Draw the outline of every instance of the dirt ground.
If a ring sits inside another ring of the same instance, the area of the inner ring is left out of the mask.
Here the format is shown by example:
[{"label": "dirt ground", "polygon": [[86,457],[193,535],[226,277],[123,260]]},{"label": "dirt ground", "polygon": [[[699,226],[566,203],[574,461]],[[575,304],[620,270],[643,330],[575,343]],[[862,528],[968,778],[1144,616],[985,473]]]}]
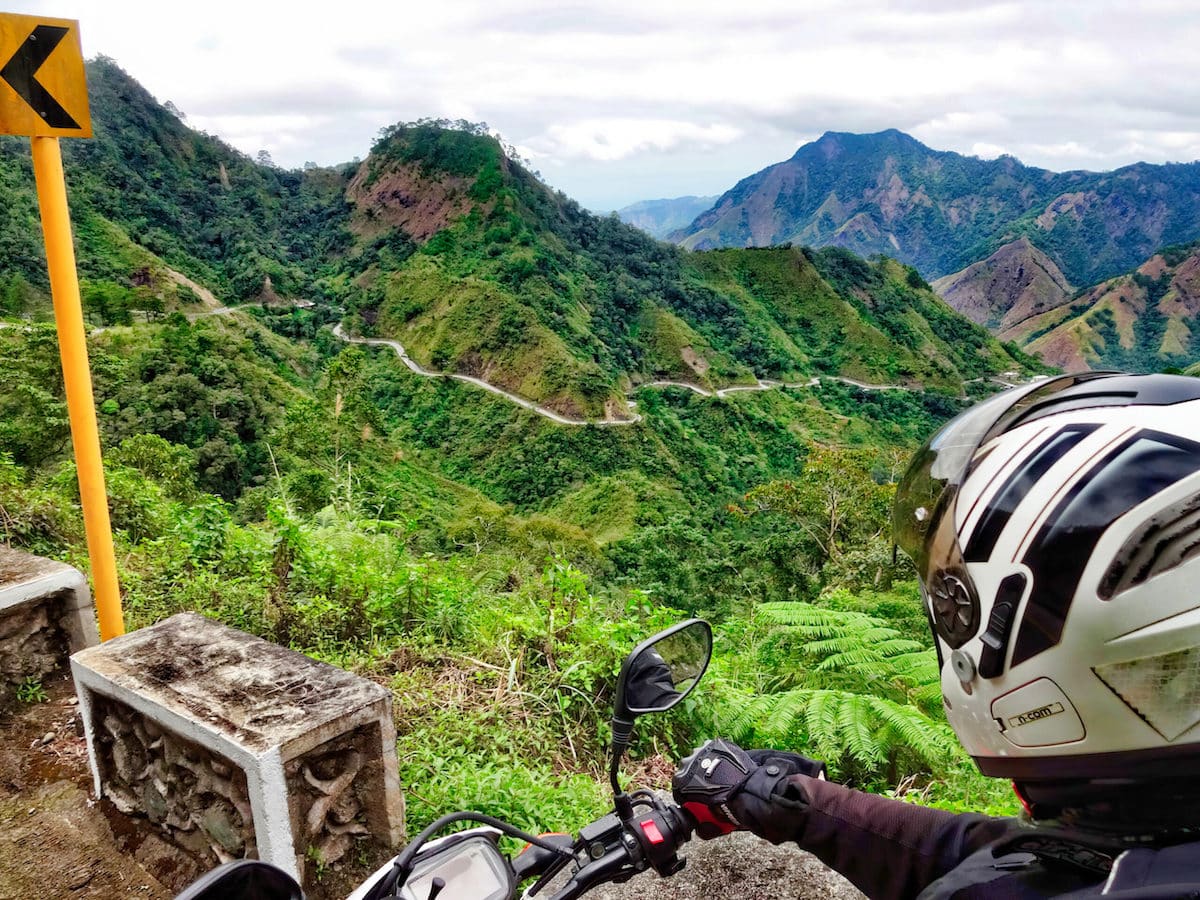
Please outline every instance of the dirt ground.
[{"label": "dirt ground", "polygon": [[[92,799],[86,749],[71,681],[65,672],[42,682],[48,700],[0,710],[0,900],[118,900],[168,900],[202,873],[203,865],[159,838],[149,824],[122,815],[105,802]],[[730,895],[755,900],[861,900],[861,894],[809,855],[743,834],[715,841],[690,843],[684,852],[689,863],[682,873],[664,881],[651,873],[637,876],[625,885],[602,888],[589,895],[597,900],[693,900]],[[328,873],[307,891],[310,900],[333,900],[344,896],[391,854],[383,848],[373,846],[347,868]]]},{"label": "dirt ground", "polygon": [[167,900],[174,895],[137,860],[123,853],[104,813],[89,797],[91,783],[77,708],[70,679],[62,673],[42,682],[49,700],[39,703],[21,704],[0,713],[0,900],[26,900],[33,897],[108,900],[125,897]]},{"label": "dirt ground", "polygon": [[[85,742],[71,679],[65,672],[43,680],[47,701],[15,705],[0,711],[0,900],[29,900],[36,897],[51,900],[169,900],[206,870],[208,864],[163,841],[150,823],[120,814],[109,802],[94,800]],[[365,843],[350,863],[326,874],[306,891],[309,900],[332,900],[343,897],[395,852]]]}]

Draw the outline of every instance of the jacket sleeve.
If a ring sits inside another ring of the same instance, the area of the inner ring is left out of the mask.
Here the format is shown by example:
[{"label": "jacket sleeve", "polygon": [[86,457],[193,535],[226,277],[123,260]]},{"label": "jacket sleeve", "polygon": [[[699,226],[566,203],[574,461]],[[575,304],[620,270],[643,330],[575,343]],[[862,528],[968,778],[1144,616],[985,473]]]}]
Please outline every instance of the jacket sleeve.
[{"label": "jacket sleeve", "polygon": [[873,900],[908,900],[983,846],[1019,828],[1016,820],[973,814],[956,814],[857,791],[837,784],[795,774],[779,785],[778,798],[794,811],[788,818],[795,827],[769,835],[771,840],[790,839],[840,873]]}]

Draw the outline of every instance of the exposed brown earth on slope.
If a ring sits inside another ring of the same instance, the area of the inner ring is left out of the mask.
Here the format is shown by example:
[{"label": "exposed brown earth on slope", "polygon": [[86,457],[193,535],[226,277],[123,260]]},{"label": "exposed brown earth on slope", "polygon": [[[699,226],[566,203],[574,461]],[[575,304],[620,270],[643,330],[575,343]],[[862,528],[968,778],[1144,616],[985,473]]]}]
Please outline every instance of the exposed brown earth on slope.
[{"label": "exposed brown earth on slope", "polygon": [[415,243],[422,243],[457,219],[469,212],[473,204],[467,194],[474,180],[442,174],[436,179],[424,177],[416,163],[392,165],[380,173],[368,160],[359,169],[347,188],[347,198],[357,205],[351,220],[351,227],[360,237],[372,238],[390,228],[401,228]]},{"label": "exposed brown earth on slope", "polygon": [[952,307],[973,321],[991,329],[1004,331],[1031,317],[1059,307],[1068,300],[1073,290],[1060,270],[1051,259],[1023,237],[1002,247],[989,257],[953,274],[934,281],[932,287]]},{"label": "exposed brown earth on slope", "polygon": [[1069,370],[1122,366],[1129,353],[1158,365],[1185,364],[1194,358],[1196,319],[1200,314],[1200,247],[1170,261],[1158,253],[1134,272],[1101,282],[1059,307],[1028,318],[998,333],[1001,340],[1013,340],[1048,363]]}]

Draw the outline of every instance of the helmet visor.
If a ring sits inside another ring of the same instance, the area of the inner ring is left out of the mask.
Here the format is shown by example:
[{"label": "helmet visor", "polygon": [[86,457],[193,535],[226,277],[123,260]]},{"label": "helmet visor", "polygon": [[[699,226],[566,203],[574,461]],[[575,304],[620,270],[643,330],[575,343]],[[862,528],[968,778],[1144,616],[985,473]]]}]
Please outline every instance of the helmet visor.
[{"label": "helmet visor", "polygon": [[1108,374],[1092,372],[1046,379],[1004,391],[965,411],[940,429],[917,453],[898,486],[893,511],[893,531],[897,546],[912,558],[929,605],[935,632],[953,649],[961,646],[979,631],[979,598],[966,568],[957,533],[955,511],[959,488],[980,458],[977,452],[995,437],[1046,402],[1050,397],[1079,383]]}]

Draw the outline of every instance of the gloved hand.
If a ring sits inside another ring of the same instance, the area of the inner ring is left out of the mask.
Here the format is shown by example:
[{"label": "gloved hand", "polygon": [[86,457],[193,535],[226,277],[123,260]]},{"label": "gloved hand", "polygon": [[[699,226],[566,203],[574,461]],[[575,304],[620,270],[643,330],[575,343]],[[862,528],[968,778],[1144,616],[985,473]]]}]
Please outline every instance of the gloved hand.
[{"label": "gloved hand", "polygon": [[800,826],[797,817],[806,806],[800,799],[784,796],[787,778],[798,773],[818,778],[825,778],[825,764],[788,752],[771,750],[745,751],[732,742],[716,739],[707,742],[682,761],[673,778],[673,795],[676,800],[697,822],[696,833],[705,840],[738,830],[749,830],[776,843],[786,839]]},{"label": "gloved hand", "polygon": [[772,766],[778,767],[785,775],[802,774],[822,780],[827,780],[827,769],[824,762],[814,760],[792,752],[770,749],[747,750],[747,754],[757,765],[768,768]]}]

